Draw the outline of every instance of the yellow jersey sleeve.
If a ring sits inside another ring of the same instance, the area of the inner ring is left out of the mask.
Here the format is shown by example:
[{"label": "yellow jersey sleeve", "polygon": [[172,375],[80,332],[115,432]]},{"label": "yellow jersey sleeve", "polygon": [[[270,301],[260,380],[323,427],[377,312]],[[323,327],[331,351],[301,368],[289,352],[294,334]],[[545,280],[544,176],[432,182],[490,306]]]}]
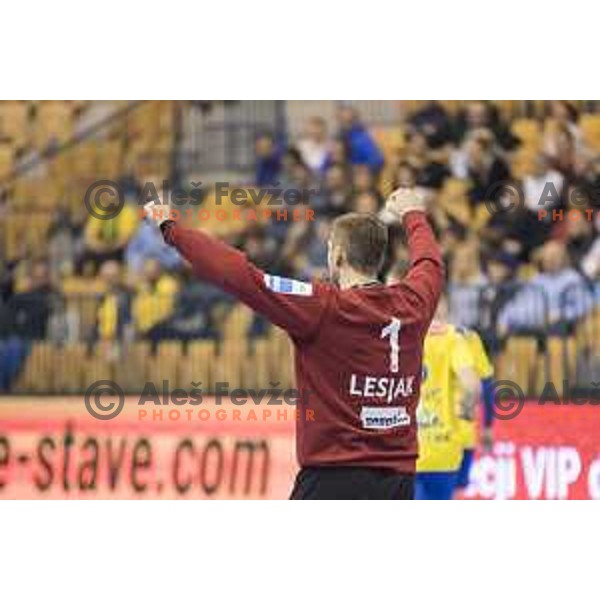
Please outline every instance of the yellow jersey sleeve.
[{"label": "yellow jersey sleeve", "polygon": [[471,347],[465,336],[457,331],[454,333],[451,346],[449,350],[451,354],[451,365],[453,372],[457,375],[462,370],[466,368],[477,369]]},{"label": "yellow jersey sleeve", "polygon": [[[464,332],[458,329],[455,336],[453,348],[453,368],[458,377],[459,370],[467,368],[473,369],[480,378],[476,356],[473,351],[473,347],[469,339],[469,332]],[[463,448],[473,448],[476,444],[477,433],[476,418],[471,421],[462,419],[458,419],[457,434],[460,443]],[[460,413],[460,403],[462,399],[462,391],[459,384],[455,398],[457,415]]]},{"label": "yellow jersey sleeve", "polygon": [[484,347],[481,339],[477,332],[473,331],[469,331],[465,336],[469,345],[473,357],[475,368],[480,379],[486,379],[493,376],[493,366]]}]

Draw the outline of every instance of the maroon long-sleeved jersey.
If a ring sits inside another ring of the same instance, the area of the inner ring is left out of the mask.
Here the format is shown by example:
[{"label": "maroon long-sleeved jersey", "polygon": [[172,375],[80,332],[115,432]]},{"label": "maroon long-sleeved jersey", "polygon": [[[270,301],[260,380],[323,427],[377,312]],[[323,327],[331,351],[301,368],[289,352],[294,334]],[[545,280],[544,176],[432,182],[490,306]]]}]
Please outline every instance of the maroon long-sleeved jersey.
[{"label": "maroon long-sleeved jersey", "polygon": [[196,276],[227,291],[286,331],[292,339],[295,350],[296,385],[300,396],[312,411],[313,419],[299,419],[297,423],[297,458],[301,466],[343,465],[391,468],[399,472],[413,473],[418,452],[416,415],[421,379],[423,341],[437,304],[443,283],[443,265],[439,249],[425,215],[414,210],[403,217],[410,255],[410,269],[401,283],[388,286],[377,284],[341,290],[332,284],[300,282],[266,274],[249,262],[243,253],[201,232],[183,228],[169,221],[164,229],[165,240],[177,249],[191,264]]}]

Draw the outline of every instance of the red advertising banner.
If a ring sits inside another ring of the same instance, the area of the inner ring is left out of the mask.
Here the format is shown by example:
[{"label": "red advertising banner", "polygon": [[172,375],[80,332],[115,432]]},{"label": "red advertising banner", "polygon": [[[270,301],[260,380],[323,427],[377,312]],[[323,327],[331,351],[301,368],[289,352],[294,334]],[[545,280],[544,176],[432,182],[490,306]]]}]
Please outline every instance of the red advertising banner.
[{"label": "red advertising banner", "polygon": [[[122,412],[112,419],[102,420],[89,415],[82,397],[62,398],[14,398],[0,398],[0,499],[19,498],[94,498],[158,499],[162,498],[203,499],[284,499],[288,497],[296,470],[294,432],[298,411],[292,406],[235,406],[231,403],[205,399],[199,407],[140,407],[136,398],[126,398]],[[600,498],[600,406],[542,405],[529,401],[515,419],[496,422],[494,452],[477,456],[473,467],[471,484],[462,496],[471,499],[499,499],[522,498],[541,499]]]},{"label": "red advertising banner", "polygon": [[[212,399],[204,399],[200,406],[187,407],[145,405],[141,408],[136,397],[127,398],[120,413],[109,420],[102,420],[89,415],[82,397],[67,398],[0,398],[0,498],[116,498],[137,499],[184,498],[201,499],[288,498],[296,468],[294,444],[294,429],[298,411],[290,406],[235,406],[229,402],[217,403]],[[110,404],[111,398],[104,398],[104,404]]]},{"label": "red advertising banner", "polygon": [[535,401],[528,401],[517,417],[507,421],[497,420],[494,424],[494,435],[495,441],[493,453],[477,456],[471,474],[471,484],[464,494],[464,498],[502,499],[600,499],[600,406],[547,403],[541,406]]}]

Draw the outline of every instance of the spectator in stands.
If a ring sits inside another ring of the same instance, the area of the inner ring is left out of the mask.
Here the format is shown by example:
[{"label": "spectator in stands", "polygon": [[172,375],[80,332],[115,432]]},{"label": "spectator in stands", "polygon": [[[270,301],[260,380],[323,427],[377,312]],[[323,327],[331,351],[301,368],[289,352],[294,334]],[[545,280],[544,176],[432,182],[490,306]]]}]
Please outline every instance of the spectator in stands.
[{"label": "spectator in stands", "polygon": [[49,261],[52,277],[58,280],[61,276],[73,274],[75,259],[81,246],[81,234],[82,224],[76,221],[73,215],[64,207],[59,207],[56,212],[56,216],[50,227],[48,234],[48,253]]},{"label": "spectator in stands", "polygon": [[84,231],[84,250],[78,261],[79,265],[78,272],[84,272],[88,265],[92,265],[95,273],[104,262],[111,261],[122,262],[128,245],[135,233],[140,222],[138,213],[131,203],[126,202],[121,211],[114,218],[102,219],[89,215]]},{"label": "spectator in stands", "polygon": [[255,174],[255,181],[257,186],[270,186],[277,182],[281,168],[281,155],[274,138],[270,133],[263,133],[256,139],[255,146],[256,159]]},{"label": "spectator in stands", "polygon": [[332,165],[339,166],[346,170],[350,171],[349,162],[349,151],[343,138],[336,138],[330,143],[327,157],[323,167],[323,172],[326,173]]},{"label": "spectator in stands", "polygon": [[178,287],[176,279],[164,272],[159,262],[154,259],[149,259],[144,263],[141,280],[137,284],[132,303],[132,321],[136,335],[141,336],[148,334],[153,327],[159,324],[172,314]]},{"label": "spectator in stands", "polygon": [[448,292],[449,308],[453,323],[460,326],[473,327],[477,325],[479,316],[478,310],[479,304],[479,296],[482,288],[487,281],[481,268],[479,247],[477,239],[473,238],[464,242],[457,247],[450,262]]},{"label": "spectator in stands", "polygon": [[588,164],[590,168],[580,175],[579,182],[581,184],[589,190],[591,199],[591,206],[596,209],[600,209],[600,154],[591,159]]},{"label": "spectator in stands", "polygon": [[[327,273],[327,242],[329,235],[331,223],[329,219],[322,218],[296,231],[293,238],[289,239],[284,252],[288,257],[294,272],[304,279],[321,278],[325,277]],[[294,226],[299,225],[297,222]]]},{"label": "spectator in stands", "polygon": [[492,140],[487,132],[483,132],[469,141],[467,148],[467,175],[471,182],[469,196],[472,203],[477,204],[483,202],[492,189],[500,183],[509,181],[511,177],[510,169],[504,159],[495,151]]},{"label": "spectator in stands", "polygon": [[96,316],[96,336],[101,342],[111,343],[123,338],[130,319],[130,290],[123,284],[121,266],[117,261],[106,261],[100,266],[99,275],[105,289],[99,298]]},{"label": "spectator in stands", "polygon": [[[585,213],[580,211],[571,211],[568,218],[565,222],[565,226],[559,238],[566,246],[568,257],[571,264],[580,269],[583,261],[590,251],[595,241],[596,236],[592,222],[586,218]],[[575,214],[581,215],[577,218],[573,218]]]},{"label": "spectator in stands", "polygon": [[415,187],[417,184],[417,175],[415,170],[409,161],[405,160],[401,160],[398,164],[393,174],[393,189],[400,187]]},{"label": "spectator in stands", "polygon": [[[597,284],[600,280],[600,237],[596,237],[592,245],[581,261],[581,269],[584,275]],[[598,289],[600,286],[596,285]]]},{"label": "spectator in stands", "polygon": [[563,191],[563,186],[565,182],[564,176],[558,171],[552,167],[547,156],[543,154],[539,154],[535,159],[533,171],[525,176],[523,180],[523,185],[524,201],[526,208],[537,215],[540,209],[544,209],[548,211],[549,217],[552,209],[559,206]]},{"label": "spectator in stands", "polygon": [[6,280],[7,287],[4,291],[8,294],[5,304],[0,303],[0,391],[9,391],[26,358],[30,342],[36,340],[43,340],[46,336],[57,301],[57,295],[50,281],[49,265],[46,261],[38,260],[33,263],[28,274],[21,283],[21,288],[15,294],[13,287],[12,268],[9,275],[10,280]]},{"label": "spectator in stands", "polygon": [[358,194],[354,198],[352,209],[355,212],[363,214],[378,214],[382,206],[382,204],[377,194],[373,192],[366,191]]},{"label": "spectator in stands", "polygon": [[179,254],[171,247],[164,244],[161,233],[158,228],[144,220],[140,225],[127,247],[125,255],[125,259],[128,269],[131,274],[141,273],[146,262],[151,259],[156,260],[162,268],[168,271],[176,271],[182,266],[182,260]]},{"label": "spectator in stands", "polygon": [[356,165],[352,171],[352,186],[354,195],[355,194],[375,192],[377,188],[374,176],[367,165]]},{"label": "spectator in stands", "polygon": [[324,278],[327,274],[327,242],[329,238],[331,226],[331,221],[326,219],[322,219],[315,223],[312,229],[312,234],[307,242],[305,251],[306,259],[306,264],[302,274],[308,279],[315,278]]},{"label": "spectator in stands", "polygon": [[546,219],[540,217],[539,213],[530,210],[521,204],[516,192],[508,190],[512,188],[498,188],[497,194],[510,196],[510,201],[515,207],[511,210],[495,212],[488,221],[486,227],[479,233],[483,243],[496,248],[500,248],[516,257],[521,262],[529,261],[531,254],[548,240],[552,232],[553,225],[550,208],[549,211],[550,217]]},{"label": "spectator in stands", "polygon": [[378,190],[374,176],[368,167],[364,165],[358,165],[353,168],[352,187],[353,195],[356,197],[362,194],[368,194],[374,196],[379,206],[383,205],[384,199]]},{"label": "spectator in stands", "polygon": [[497,334],[497,327],[498,317],[504,307],[513,297],[517,293],[518,285],[515,279],[515,272],[518,266],[518,262],[515,256],[507,252],[498,251],[489,256],[485,262],[485,273],[488,283],[482,288],[479,300],[479,320],[477,328],[481,335],[487,349],[492,355],[496,355],[501,349],[501,340]]},{"label": "spectator in stands", "polygon": [[338,111],[338,121],[340,129],[340,136],[348,150],[348,154],[349,162],[353,165],[363,164],[368,166],[374,174],[378,175],[384,166],[384,158],[382,153],[362,122],[357,112],[353,107],[346,105],[341,105]]},{"label": "spectator in stands", "polygon": [[577,124],[578,118],[578,112],[574,105],[567,101],[559,101],[550,102],[550,116],[545,122],[543,142],[544,153],[556,161],[561,152],[561,148],[567,138],[573,145],[573,149],[579,151],[583,149],[583,142],[581,132]]},{"label": "spectator in stands", "polygon": [[322,173],[327,161],[329,150],[329,145],[326,122],[323,118],[316,116],[310,118],[306,126],[306,130],[304,135],[296,144],[301,156],[303,162],[316,174]]},{"label": "spectator in stands", "polygon": [[440,149],[450,142],[452,138],[452,125],[448,114],[444,107],[437,101],[427,101],[425,105],[413,114],[407,121],[407,129],[410,134],[420,133],[425,137],[427,144],[430,149]]},{"label": "spectator in stands", "polygon": [[0,306],[10,298],[14,291],[14,271],[18,263],[18,260],[0,260]]},{"label": "spectator in stands", "polygon": [[3,331],[0,332],[0,337],[16,337],[29,340],[41,340],[45,338],[51,315],[56,302],[56,291],[50,280],[50,272],[48,263],[44,260],[38,260],[32,263],[28,273],[21,283],[19,291],[10,296],[3,308],[0,322]]},{"label": "spectator in stands", "polygon": [[556,123],[546,135],[546,140],[544,143],[544,151],[551,161],[554,168],[560,172],[569,180],[574,179],[577,147],[577,140],[571,129],[567,124],[561,123]]},{"label": "spectator in stands", "polygon": [[473,133],[478,130],[486,129],[492,132],[492,140],[504,151],[512,151],[518,146],[520,142],[518,138],[512,134],[510,130],[502,120],[499,115],[497,108],[491,102],[478,101],[468,102],[467,107],[460,111],[457,117],[456,134],[456,141],[459,145]]},{"label": "spectator in stands", "polygon": [[431,152],[427,144],[427,140],[424,133],[416,132],[408,136],[408,143],[406,151],[406,161],[410,166],[415,174],[417,187],[428,189],[440,189],[444,181],[450,174],[449,169],[434,156]]},{"label": "spectator in stands", "polygon": [[582,276],[569,265],[566,247],[561,242],[553,240],[548,242],[540,249],[539,260],[542,272],[529,281],[502,310],[498,318],[498,325],[500,333],[542,331],[550,325],[549,333],[559,333],[587,312],[592,307],[592,295],[589,287]]},{"label": "spectator in stands", "polygon": [[334,217],[347,211],[350,204],[351,196],[351,190],[346,171],[343,166],[335,164],[328,168],[325,175],[322,203],[318,208],[320,213],[325,215]]}]

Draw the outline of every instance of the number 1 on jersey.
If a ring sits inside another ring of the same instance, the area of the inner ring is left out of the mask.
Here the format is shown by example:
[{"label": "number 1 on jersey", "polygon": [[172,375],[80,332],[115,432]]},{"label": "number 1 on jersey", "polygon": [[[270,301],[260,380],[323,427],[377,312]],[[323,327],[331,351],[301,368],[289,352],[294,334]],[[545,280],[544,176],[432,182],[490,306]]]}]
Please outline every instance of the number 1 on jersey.
[{"label": "number 1 on jersey", "polygon": [[399,354],[400,350],[399,337],[401,327],[401,323],[400,319],[393,317],[390,323],[381,330],[381,339],[389,337],[390,347],[390,371],[396,374],[399,370]]}]

